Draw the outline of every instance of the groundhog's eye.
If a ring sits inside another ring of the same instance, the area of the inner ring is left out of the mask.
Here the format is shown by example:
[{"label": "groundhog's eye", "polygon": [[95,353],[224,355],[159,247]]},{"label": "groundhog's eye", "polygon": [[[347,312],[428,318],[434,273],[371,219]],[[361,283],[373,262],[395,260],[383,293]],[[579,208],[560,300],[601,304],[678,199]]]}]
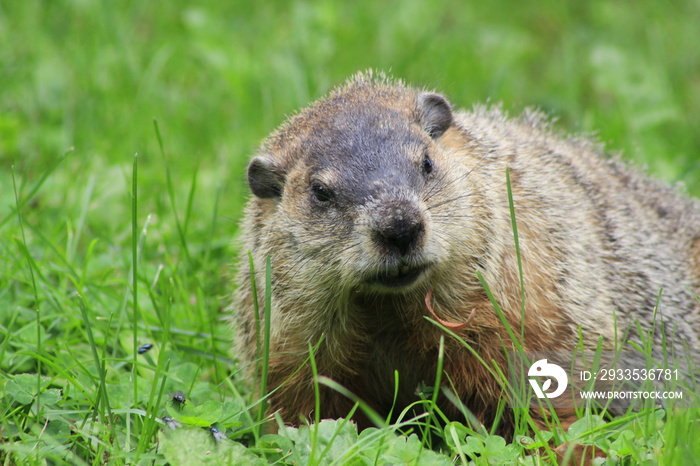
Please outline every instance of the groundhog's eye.
[{"label": "groundhog's eye", "polygon": [[422,166],[423,173],[426,175],[432,173],[434,166],[432,161],[427,154],[426,154],[423,161]]},{"label": "groundhog's eye", "polygon": [[311,186],[313,196],[316,201],[323,204],[326,204],[332,201],[334,197],[332,190],[320,182],[314,181]]}]

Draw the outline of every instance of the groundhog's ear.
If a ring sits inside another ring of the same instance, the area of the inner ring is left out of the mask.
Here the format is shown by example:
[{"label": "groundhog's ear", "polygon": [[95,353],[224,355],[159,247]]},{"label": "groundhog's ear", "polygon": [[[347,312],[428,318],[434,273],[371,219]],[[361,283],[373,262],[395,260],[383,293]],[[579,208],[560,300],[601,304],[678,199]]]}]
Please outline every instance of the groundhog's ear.
[{"label": "groundhog's ear", "polygon": [[419,106],[421,113],[423,126],[433,139],[440,136],[451,126],[453,119],[452,110],[449,103],[440,95],[432,93],[424,93],[419,98]]},{"label": "groundhog's ear", "polygon": [[283,189],[283,174],[274,165],[269,159],[263,156],[255,156],[249,165],[247,172],[249,187],[254,195],[261,198],[276,198],[281,196]]}]

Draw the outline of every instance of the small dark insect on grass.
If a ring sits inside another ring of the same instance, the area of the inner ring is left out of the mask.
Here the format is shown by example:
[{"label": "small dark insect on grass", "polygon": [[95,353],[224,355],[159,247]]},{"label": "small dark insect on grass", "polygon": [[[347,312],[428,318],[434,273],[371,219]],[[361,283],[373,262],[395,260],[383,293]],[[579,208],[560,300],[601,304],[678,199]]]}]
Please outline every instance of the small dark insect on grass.
[{"label": "small dark insect on grass", "polygon": [[217,442],[219,442],[225,438],[226,438],[225,434],[224,434],[216,427],[212,425],[208,429],[211,434],[213,439]]},{"label": "small dark insect on grass", "polygon": [[177,428],[182,427],[182,424],[177,421],[171,417],[169,416],[163,416],[162,419],[166,425],[168,427],[172,430],[176,430]]},{"label": "small dark insect on grass", "polygon": [[148,343],[139,347],[137,351],[138,354],[143,354],[149,351],[153,348],[153,344]]},{"label": "small dark insect on grass", "polygon": [[182,391],[179,390],[177,391],[169,394],[170,397],[174,406],[179,409],[186,403],[186,397]]}]

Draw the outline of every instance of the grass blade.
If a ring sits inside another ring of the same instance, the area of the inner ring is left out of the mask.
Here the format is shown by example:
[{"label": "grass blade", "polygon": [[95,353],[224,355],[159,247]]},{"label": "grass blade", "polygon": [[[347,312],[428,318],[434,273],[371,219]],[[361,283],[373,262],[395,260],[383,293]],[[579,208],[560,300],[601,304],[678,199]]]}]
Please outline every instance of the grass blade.
[{"label": "grass blade", "polygon": [[132,183],[131,223],[132,269],[132,287],[133,309],[132,317],[133,347],[133,365],[132,369],[133,373],[133,383],[134,403],[137,403],[138,397],[138,376],[137,372],[138,362],[138,330],[140,319],[140,315],[138,303],[138,154],[135,154],[133,162]]},{"label": "grass blade", "polygon": [[521,309],[521,326],[520,341],[524,343],[525,335],[525,292],[523,272],[522,261],[518,232],[513,197],[509,168],[506,168],[506,182],[509,206],[513,234],[514,244],[516,252],[520,285]]},{"label": "grass blade", "polygon": [[[15,200],[15,209],[18,219],[22,241],[22,250],[28,265],[31,282],[34,295],[34,299],[36,316],[36,322],[37,354],[41,355],[42,351],[41,332],[41,311],[38,290],[34,271],[35,265],[28,248],[26,239],[21,211],[21,205],[19,198],[14,171],[14,166],[11,170]],[[41,381],[42,365],[41,358],[37,358],[36,363],[37,387],[37,394],[39,394],[42,386]],[[36,401],[37,405],[36,410],[38,422],[39,413],[41,412],[41,399],[38,395]]]},{"label": "grass blade", "polygon": [[[177,214],[176,202],[175,199],[175,191],[173,186],[170,168],[168,161],[165,154],[164,146],[157,120],[153,120],[154,128],[159,147],[165,166],[166,181],[169,198],[181,245],[183,249],[188,264],[192,266],[191,256],[190,255],[185,232]],[[194,178],[193,180],[190,192],[190,198],[194,195],[195,183]]]}]

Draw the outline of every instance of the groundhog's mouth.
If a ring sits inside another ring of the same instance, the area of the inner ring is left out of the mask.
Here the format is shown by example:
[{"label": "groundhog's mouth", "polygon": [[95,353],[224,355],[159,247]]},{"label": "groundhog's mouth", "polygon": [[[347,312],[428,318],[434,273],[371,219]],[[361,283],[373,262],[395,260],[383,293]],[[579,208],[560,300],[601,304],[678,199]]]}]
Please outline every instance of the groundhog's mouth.
[{"label": "groundhog's mouth", "polygon": [[369,276],[366,282],[372,284],[379,285],[386,288],[397,289],[408,287],[416,283],[423,273],[427,268],[427,265],[414,266],[404,265],[390,268]]}]

